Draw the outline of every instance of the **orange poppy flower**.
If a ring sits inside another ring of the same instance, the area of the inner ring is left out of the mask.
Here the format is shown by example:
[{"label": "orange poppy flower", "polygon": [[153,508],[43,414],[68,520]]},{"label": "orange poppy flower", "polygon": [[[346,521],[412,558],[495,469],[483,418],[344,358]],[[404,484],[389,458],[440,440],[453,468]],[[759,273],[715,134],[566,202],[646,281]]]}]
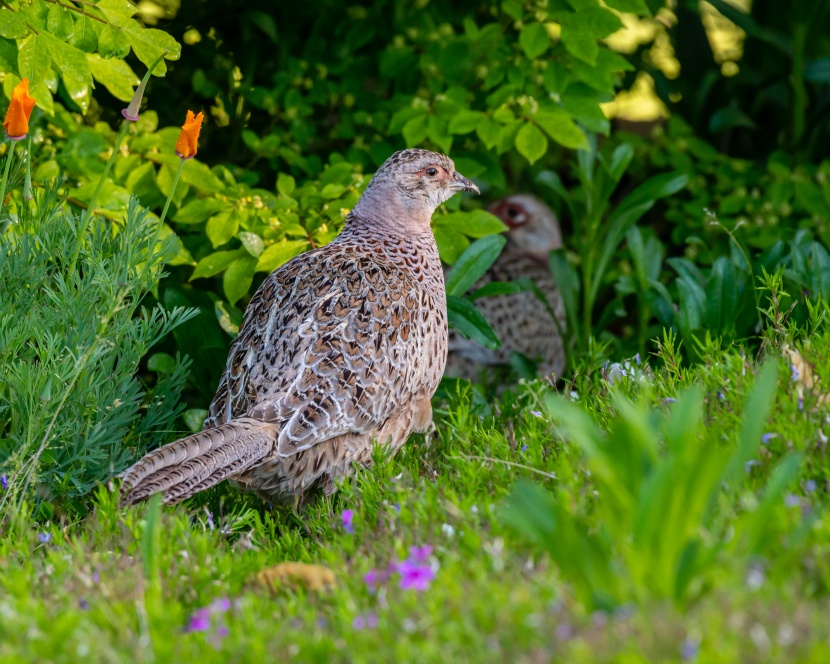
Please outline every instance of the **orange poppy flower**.
[{"label": "orange poppy flower", "polygon": [[3,126],[8,137],[13,140],[19,140],[23,138],[27,135],[29,128],[29,119],[36,102],[29,95],[29,80],[24,78],[13,90],[11,101],[4,120]]},{"label": "orange poppy flower", "polygon": [[186,119],[176,144],[176,153],[183,159],[191,159],[197,154],[198,140],[202,124],[204,117],[202,112],[195,114],[188,109]]}]

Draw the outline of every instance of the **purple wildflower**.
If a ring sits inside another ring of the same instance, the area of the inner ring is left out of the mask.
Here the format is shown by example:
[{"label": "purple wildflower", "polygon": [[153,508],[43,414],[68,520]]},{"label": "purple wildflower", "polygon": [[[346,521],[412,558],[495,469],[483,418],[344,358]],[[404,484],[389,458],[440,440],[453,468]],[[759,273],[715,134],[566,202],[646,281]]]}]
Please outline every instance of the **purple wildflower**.
[{"label": "purple wildflower", "polygon": [[78,603],[80,609],[85,611],[89,609],[89,604],[88,602],[84,597],[80,598]]},{"label": "purple wildflower", "polygon": [[536,410],[530,410],[530,414],[538,418],[543,418],[543,414],[540,411]]},{"label": "purple wildflower", "polygon": [[568,641],[573,635],[573,630],[568,623],[559,623],[555,629],[555,638],[559,641]]},{"label": "purple wildflower", "polygon": [[717,398],[720,400],[725,400],[725,396],[723,392],[719,390],[717,393]]},{"label": "purple wildflower", "polygon": [[760,462],[756,460],[752,459],[745,463],[745,471],[750,474],[752,467],[760,465]]},{"label": "purple wildflower", "polygon": [[768,445],[770,441],[774,438],[778,437],[778,433],[766,433],[761,436],[761,440],[764,445]]},{"label": "purple wildflower", "polygon": [[38,533],[38,538],[40,542],[45,544],[45,543],[49,542],[51,538],[51,534],[47,532],[42,532]]},{"label": "purple wildflower", "polygon": [[4,473],[0,478],[0,484],[2,487],[3,491],[8,491],[8,481],[7,477]]},{"label": "purple wildflower", "polygon": [[341,519],[342,525],[345,531],[351,534],[355,532],[353,524],[354,511],[350,509],[346,509],[341,514]]},{"label": "purple wildflower", "polygon": [[797,367],[793,364],[792,364],[790,368],[791,370],[791,378],[792,382],[797,382],[800,376],[800,373]]},{"label": "purple wildflower", "polygon": [[410,560],[416,563],[422,563],[427,561],[433,552],[433,547],[429,545],[425,545],[420,547],[414,546],[410,548]]},{"label": "purple wildflower", "polygon": [[187,633],[194,632],[202,632],[207,631],[210,627],[211,620],[210,617],[210,607],[205,607],[194,612],[190,618],[184,631]]},{"label": "purple wildflower", "polygon": [[642,365],[641,364],[641,358],[639,353],[635,354],[634,358],[638,366]]},{"label": "purple wildflower", "polygon": [[523,444],[521,448],[521,452],[525,452],[528,450],[528,446],[527,444]]},{"label": "purple wildflower", "polygon": [[426,590],[435,577],[435,573],[430,566],[416,564],[408,560],[398,565],[398,572],[401,576],[400,585],[401,589],[411,589],[421,592]]},{"label": "purple wildflower", "polygon": [[799,397],[798,402],[798,408],[799,412],[803,411],[804,402],[803,397]]},{"label": "purple wildflower", "polygon": [[810,479],[805,484],[805,491],[808,492],[812,492],[816,490],[817,486],[816,482],[814,480]]},{"label": "purple wildflower", "polygon": [[699,642],[688,637],[686,637],[683,642],[680,649],[680,653],[682,661],[689,661],[697,659],[699,652]]},{"label": "purple wildflower", "polygon": [[215,529],[215,525],[212,513],[208,511],[207,514],[207,521],[209,529],[212,531]]},{"label": "purple wildflower", "polygon": [[383,584],[388,580],[389,572],[384,572],[377,570],[371,570],[365,574],[363,578],[364,582],[372,594],[381,584]]},{"label": "purple wildflower", "polygon": [[98,570],[94,570],[91,576],[93,582],[97,584],[98,583],[100,583],[100,574]]},{"label": "purple wildflower", "polygon": [[677,401],[676,399],[671,397],[668,397],[663,399],[663,404],[666,405],[672,403],[676,403]]},{"label": "purple wildflower", "polygon": [[372,629],[376,628],[378,623],[377,614],[371,613],[366,616],[358,615],[353,622],[353,628],[356,630],[361,630],[365,628]]},{"label": "purple wildflower", "polygon": [[799,506],[801,501],[798,496],[792,493],[788,493],[785,498],[785,505],[790,508]]}]

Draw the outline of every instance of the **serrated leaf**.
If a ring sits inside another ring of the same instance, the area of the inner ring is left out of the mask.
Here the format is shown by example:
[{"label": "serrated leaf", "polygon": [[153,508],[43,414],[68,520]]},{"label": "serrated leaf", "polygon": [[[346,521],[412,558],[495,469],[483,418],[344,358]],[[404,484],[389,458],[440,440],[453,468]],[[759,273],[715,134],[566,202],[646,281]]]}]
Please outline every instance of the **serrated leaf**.
[{"label": "serrated leaf", "polygon": [[589,149],[589,144],[586,135],[576,124],[566,110],[562,108],[555,108],[542,111],[533,116],[533,120],[557,143],[571,149]]},{"label": "serrated leaf", "polygon": [[518,152],[523,156],[532,164],[539,160],[547,152],[548,142],[542,131],[533,124],[528,122],[522,126],[515,138],[515,146]]},{"label": "serrated leaf", "polygon": [[247,293],[251,286],[256,269],[257,259],[249,256],[245,256],[236,260],[230,264],[224,273],[223,280],[223,290],[228,300],[231,305],[235,304],[239,299]]},{"label": "serrated leaf", "polygon": [[534,59],[540,56],[546,51],[550,44],[550,37],[544,25],[538,22],[534,22],[524,26],[519,35],[519,44],[526,56],[530,59]]},{"label": "serrated leaf", "polygon": [[40,37],[44,39],[52,58],[54,65],[64,76],[91,86],[93,82],[89,64],[85,53],[48,33],[41,33]]},{"label": "serrated leaf", "polygon": [[451,327],[458,330],[466,337],[490,349],[496,349],[501,346],[501,342],[486,319],[476,307],[468,300],[454,296],[447,296],[447,304],[448,322]]},{"label": "serrated leaf", "polygon": [[230,203],[213,198],[200,198],[192,201],[178,210],[174,218],[175,222],[181,224],[196,224],[204,221],[220,212],[229,209]]},{"label": "serrated leaf", "polygon": [[237,234],[241,220],[241,216],[238,209],[233,209],[216,214],[208,220],[206,228],[206,233],[214,248],[218,247],[225,244]]},{"label": "serrated leaf", "polygon": [[494,215],[484,210],[473,210],[475,211],[451,213],[434,217],[434,224],[438,227],[445,227],[475,238],[501,233],[507,230],[507,226]]},{"label": "serrated leaf", "polygon": [[446,277],[446,290],[448,295],[461,296],[469,290],[485,273],[498,257],[506,243],[506,239],[499,235],[491,235],[477,240],[468,247],[456,262],[453,268]]},{"label": "serrated leaf", "polygon": [[115,58],[106,59],[97,54],[89,53],[86,57],[92,76],[106,88],[113,96],[122,101],[129,102],[134,94],[134,86],[138,85],[140,81],[127,63]]},{"label": "serrated leaf", "polygon": [[215,252],[204,257],[198,262],[194,271],[189,280],[190,281],[200,278],[206,278],[214,276],[225,270],[232,263],[237,259],[245,257],[246,253],[243,249],[239,249],[232,251],[223,251]]},{"label": "serrated leaf", "polygon": [[259,257],[256,267],[256,272],[271,272],[301,253],[308,247],[308,242],[303,240],[297,241],[284,240],[267,247]]}]

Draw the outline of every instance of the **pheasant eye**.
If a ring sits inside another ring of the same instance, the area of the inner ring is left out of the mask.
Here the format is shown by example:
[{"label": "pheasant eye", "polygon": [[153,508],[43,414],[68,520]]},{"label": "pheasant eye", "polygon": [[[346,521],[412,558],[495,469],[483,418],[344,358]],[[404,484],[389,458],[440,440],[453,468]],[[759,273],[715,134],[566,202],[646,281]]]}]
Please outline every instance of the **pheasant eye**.
[{"label": "pheasant eye", "polygon": [[433,167],[428,167],[425,171],[425,172],[428,176],[433,177],[437,175],[438,173],[437,169]]}]

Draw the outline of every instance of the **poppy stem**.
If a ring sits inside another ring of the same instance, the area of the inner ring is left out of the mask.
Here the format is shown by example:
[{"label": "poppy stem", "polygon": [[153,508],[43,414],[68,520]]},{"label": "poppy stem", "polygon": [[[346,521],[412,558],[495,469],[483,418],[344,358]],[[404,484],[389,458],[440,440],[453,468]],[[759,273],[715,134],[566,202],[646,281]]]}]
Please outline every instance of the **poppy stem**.
[{"label": "poppy stem", "polygon": [[165,219],[183,170],[185,164],[187,159],[180,159],[180,164],[173,181],[170,193],[164,207],[151,242],[148,248],[148,253],[147,262],[145,270],[150,267],[150,258],[154,249],[160,238]]},{"label": "poppy stem", "polygon": [[2,185],[0,185],[0,212],[5,207],[4,203],[6,190],[10,168],[13,158],[14,149],[16,144],[16,140],[9,140],[10,145],[2,181]]},{"label": "poppy stem", "polygon": [[23,196],[23,200],[28,202],[33,200],[33,195],[31,175],[31,165],[32,143],[32,135],[30,134],[28,138],[26,156],[26,170],[24,182]]},{"label": "poppy stem", "polygon": [[77,260],[80,250],[95,204],[118,153],[129,126],[129,121],[124,120],[122,127],[113,147],[112,153],[99,180],[98,184],[87,206],[82,215],[76,245],[70,262],[69,271],[70,276],[74,272]]}]

